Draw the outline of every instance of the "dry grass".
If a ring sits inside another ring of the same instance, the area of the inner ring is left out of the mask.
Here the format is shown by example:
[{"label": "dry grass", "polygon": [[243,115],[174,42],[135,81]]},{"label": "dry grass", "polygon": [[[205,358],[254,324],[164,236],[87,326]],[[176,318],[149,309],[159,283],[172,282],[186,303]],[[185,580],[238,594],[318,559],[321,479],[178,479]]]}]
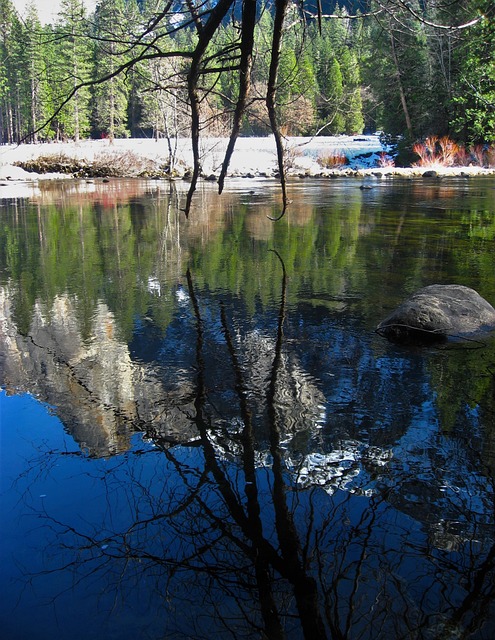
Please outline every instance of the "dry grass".
[{"label": "dry grass", "polygon": [[346,166],[349,162],[346,156],[342,152],[336,151],[332,153],[324,156],[320,156],[317,158],[318,164],[324,168],[333,169],[341,167]]},{"label": "dry grass", "polygon": [[476,145],[467,149],[461,144],[456,143],[447,136],[439,137],[435,136],[431,136],[424,139],[424,141],[418,142],[413,145],[413,150],[419,159],[413,166],[424,167],[430,167],[475,166],[491,168],[495,166],[495,145]]},{"label": "dry grass", "polygon": [[477,165],[482,167],[491,168],[495,167],[495,145],[493,144],[491,145],[477,145],[470,149],[470,153],[473,159],[473,163]]},{"label": "dry grass", "polygon": [[414,163],[413,166],[429,167],[434,166],[439,166],[446,167],[455,165],[460,148],[458,144],[453,141],[447,136],[440,137],[434,136],[426,137],[423,142],[418,142],[413,145],[413,151],[419,158],[418,162]]},{"label": "dry grass", "polygon": [[394,167],[395,167],[395,163],[394,159],[385,152],[381,152],[379,155],[377,162],[377,166],[381,168]]},{"label": "dry grass", "polygon": [[139,155],[132,151],[120,152],[105,151],[95,155],[94,159],[92,163],[93,175],[117,177],[144,177],[157,175],[164,172],[153,160]]},{"label": "dry grass", "polygon": [[486,165],[490,168],[491,168],[495,167],[495,144],[491,144],[486,150]]},{"label": "dry grass", "polygon": [[25,161],[20,161],[15,164],[27,171],[41,174],[48,173],[58,173],[81,177],[162,177],[168,175],[168,168],[148,158],[131,151],[114,151],[108,150],[95,155],[93,160],[72,157],[62,153],[41,156],[37,158]]}]

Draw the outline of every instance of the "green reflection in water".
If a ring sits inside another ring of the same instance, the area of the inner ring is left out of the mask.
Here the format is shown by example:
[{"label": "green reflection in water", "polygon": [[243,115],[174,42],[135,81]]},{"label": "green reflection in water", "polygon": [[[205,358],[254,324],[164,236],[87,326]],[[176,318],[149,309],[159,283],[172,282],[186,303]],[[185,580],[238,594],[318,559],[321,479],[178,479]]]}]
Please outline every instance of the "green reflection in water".
[{"label": "green reflection in water", "polygon": [[293,203],[285,220],[274,226],[266,217],[277,212],[278,196],[275,191],[232,192],[220,197],[205,186],[189,223],[179,211],[182,194],[166,186],[151,192],[146,184],[126,198],[125,187],[115,195],[102,193],[96,198],[66,196],[48,204],[20,201],[3,205],[0,263],[2,281],[14,285],[15,315],[19,328],[27,332],[34,304],[41,299],[48,307],[57,295],[65,293],[76,296],[82,327],[87,326],[99,299],[104,299],[115,314],[123,336],[130,336],[135,314],[145,314],[151,307],[155,321],[165,329],[173,314],[174,297],[162,296],[158,302],[149,291],[181,281],[188,265],[201,286],[242,296],[250,310],[257,304],[270,305],[277,294],[276,267],[267,250],[274,247],[283,258],[290,278],[289,299],[294,305],[301,297],[316,302],[347,294],[361,298],[358,308],[373,325],[387,308],[418,287],[433,282],[457,282],[472,286],[488,299],[495,300],[492,251],[495,191],[489,181],[476,181],[472,188],[462,184],[427,186],[414,183],[377,184],[373,190],[360,191],[355,181],[338,184],[307,184],[294,188]]},{"label": "green reflection in water", "polygon": [[[251,467],[255,455],[267,450],[262,418],[266,416],[266,361],[272,370],[271,411],[277,410],[281,429],[269,452],[290,459],[295,479],[299,462],[312,459],[344,474],[334,499],[324,483],[296,493],[289,478],[287,511],[294,511],[303,540],[309,540],[317,516],[315,552],[307,555],[322,562],[320,576],[326,606],[334,606],[345,630],[354,622],[365,638],[370,626],[361,615],[374,609],[383,582],[389,592],[380,605],[386,629],[414,621],[416,614],[410,604],[423,579],[424,589],[449,587],[440,606],[424,597],[421,624],[428,628],[431,615],[459,621],[465,610],[477,618],[481,599],[466,585],[466,607],[460,577],[485,587],[491,603],[494,444],[494,342],[453,344],[445,351],[404,349],[389,345],[371,332],[386,312],[412,290],[432,282],[457,282],[472,286],[493,302],[494,278],[491,268],[493,189],[489,181],[376,184],[372,190],[361,190],[355,181],[291,184],[293,203],[287,216],[276,225],[266,218],[279,210],[278,193],[266,183],[245,183],[220,197],[205,185],[187,222],[181,212],[184,192],[164,184],[115,182],[73,196],[65,191],[44,194],[40,202],[17,201],[2,208],[0,255],[1,278],[20,334],[42,336],[41,325],[71,320],[74,307],[77,330],[50,334],[38,352],[33,381],[54,372],[50,397],[76,441],[100,458],[127,448],[124,417],[133,428],[153,426],[170,466],[179,469],[177,455],[184,452],[197,460],[186,465],[185,479],[195,467],[201,484],[215,468],[217,480],[224,466],[239,485],[233,511],[212,512],[210,503],[199,505],[207,544],[211,533],[244,508],[236,429],[247,422],[248,410],[239,418],[233,372],[243,373],[256,428],[249,440]],[[136,486],[128,486],[135,470],[130,454],[123,463],[114,457],[115,477],[102,462],[95,477],[91,459],[80,457],[98,494],[105,481],[130,508],[130,532],[151,494],[139,471]],[[166,519],[150,520],[152,541],[165,559],[174,536],[190,534],[191,547],[200,543],[193,509]],[[153,479],[158,501],[151,500],[150,512],[161,514],[162,479],[173,472],[154,472],[141,452],[137,458]],[[142,330],[154,370],[129,347]],[[222,492],[228,482],[204,484],[215,505],[228,505]],[[281,298],[287,301],[285,324],[278,324],[277,367],[272,352]],[[265,481],[261,513],[269,520],[272,483]],[[208,461],[204,466],[194,437],[193,422],[198,424]],[[178,289],[197,300],[184,311]],[[216,454],[217,433],[227,434],[225,449]],[[422,561],[425,567],[411,587],[407,579]],[[258,313],[260,336],[250,331],[249,320]],[[177,497],[175,484],[166,482],[172,506]],[[281,265],[272,248],[282,257],[287,288],[281,286]],[[66,335],[69,345],[53,345],[53,338]],[[226,309],[222,340],[219,301]],[[32,345],[20,339],[16,357]],[[40,466],[54,452],[40,449]],[[125,533],[108,534],[115,543],[125,537]],[[141,586],[142,568],[137,567],[135,584]],[[227,334],[232,337],[232,354],[225,348]],[[56,314],[56,306],[65,304],[69,313]],[[76,333],[89,343],[79,350]],[[297,395],[285,400],[295,386],[304,393]],[[476,544],[491,553],[486,562]],[[188,593],[191,583],[179,582],[179,588]],[[388,604],[399,603],[395,619]],[[93,340],[99,344],[100,356],[92,352]],[[178,353],[187,340],[190,353]],[[362,596],[365,608],[353,608]],[[207,552],[204,565],[215,565]],[[128,561],[124,550],[116,559]],[[167,351],[159,361],[156,350]],[[318,414],[324,403],[328,414]],[[352,476],[356,467],[363,478]],[[286,426],[292,417],[293,433]]]},{"label": "green reflection in water", "polygon": [[[435,282],[455,282],[474,287],[491,302],[495,301],[495,280],[493,266],[493,240],[495,232],[495,187],[491,179],[446,181],[412,181],[376,182],[371,190],[360,190],[356,180],[291,184],[293,202],[286,217],[277,225],[266,217],[276,215],[280,203],[278,191],[268,184],[243,182],[241,187],[218,197],[213,188],[205,184],[189,221],[180,213],[185,191],[172,185],[125,181],[96,186],[94,192],[71,190],[66,186],[45,192],[39,202],[22,200],[3,203],[1,222],[0,271],[1,283],[9,285],[13,316],[21,334],[28,334],[35,305],[41,303],[49,316],[55,298],[65,293],[72,297],[83,337],[90,338],[97,304],[103,300],[114,315],[121,340],[131,339],[136,316],[149,317],[164,333],[177,311],[178,301],[174,289],[183,282],[187,267],[192,269],[198,288],[242,298],[247,311],[274,306],[279,294],[278,267],[268,249],[276,249],[283,258],[289,279],[288,305],[309,304],[330,313],[346,313],[349,321],[369,330],[405,296],[421,286]],[[441,385],[439,404],[455,414],[456,403],[444,396],[456,387]],[[473,403],[490,390],[491,378],[479,376]]]}]

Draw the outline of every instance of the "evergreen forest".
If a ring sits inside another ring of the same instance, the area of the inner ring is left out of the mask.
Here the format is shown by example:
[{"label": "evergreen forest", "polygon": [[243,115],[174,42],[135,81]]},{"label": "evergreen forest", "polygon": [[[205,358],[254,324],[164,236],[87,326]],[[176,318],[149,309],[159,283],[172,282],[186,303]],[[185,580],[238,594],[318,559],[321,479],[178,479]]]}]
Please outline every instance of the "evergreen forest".
[{"label": "evergreen forest", "polygon": [[[447,136],[469,145],[495,142],[495,13],[492,0],[381,0],[333,2],[286,2],[283,21],[277,28],[277,0],[200,2],[164,0],[98,0],[94,13],[88,13],[82,0],[62,0],[57,18],[50,24],[41,25],[34,1],[20,17],[10,0],[0,0],[0,140],[1,144],[107,137],[141,137],[172,138],[191,134],[191,95],[197,102],[201,135],[230,135],[235,122],[241,135],[267,135],[271,130],[266,88],[272,86],[278,127],[284,135],[331,135],[381,131],[390,136],[415,141],[430,135]],[[279,28],[281,36],[275,84],[270,85],[274,44],[272,34]],[[218,6],[229,6],[207,38],[202,38]],[[252,29],[245,30],[247,4],[254,6]],[[243,66],[243,51],[250,46],[249,66]],[[252,43],[244,41],[251,33]],[[248,73],[249,83],[241,81]]]}]

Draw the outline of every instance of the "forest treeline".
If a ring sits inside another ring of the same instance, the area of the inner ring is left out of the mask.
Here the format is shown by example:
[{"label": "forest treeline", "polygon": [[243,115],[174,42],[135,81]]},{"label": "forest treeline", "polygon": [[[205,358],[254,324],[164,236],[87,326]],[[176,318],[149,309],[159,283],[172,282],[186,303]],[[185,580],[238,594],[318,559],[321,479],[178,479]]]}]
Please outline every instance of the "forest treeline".
[{"label": "forest treeline", "polygon": [[[323,3],[323,18],[311,16],[311,6],[296,2],[289,6],[285,17],[277,82],[276,106],[280,130],[287,135],[352,134],[378,130],[413,141],[428,135],[448,135],[467,144],[495,141],[495,30],[492,0],[426,0],[370,2]],[[190,133],[190,111],[187,81],[198,39],[192,2],[176,3],[157,0],[99,0],[93,13],[88,14],[81,0],[62,0],[57,19],[51,24],[41,25],[34,1],[21,18],[9,0],[0,0],[0,144],[95,137],[155,136],[169,139]],[[201,91],[201,131],[208,135],[229,135],[238,96],[240,4],[235,4],[210,41],[202,59],[205,68],[197,89]],[[257,3],[249,98],[240,129],[243,135],[269,134],[270,126],[265,104],[274,16],[270,0]],[[200,11],[215,3],[196,3]]]}]

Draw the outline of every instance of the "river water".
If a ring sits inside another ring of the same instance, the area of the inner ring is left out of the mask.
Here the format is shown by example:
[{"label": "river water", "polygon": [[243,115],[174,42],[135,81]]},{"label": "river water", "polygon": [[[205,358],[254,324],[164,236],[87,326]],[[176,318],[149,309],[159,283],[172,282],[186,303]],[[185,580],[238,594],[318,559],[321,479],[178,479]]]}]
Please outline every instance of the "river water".
[{"label": "river water", "polygon": [[0,627],[5,640],[121,640],[187,638],[259,638],[376,640],[465,639],[493,640],[495,624],[495,341],[492,336],[423,347],[392,345],[374,331],[379,322],[408,294],[432,282],[469,285],[494,304],[495,181],[485,178],[379,180],[363,185],[356,178],[290,182],[291,206],[278,223],[281,198],[275,181],[232,180],[221,197],[208,182],[197,191],[188,220],[183,213],[187,184],[152,181],[48,182],[30,198],[0,200],[0,360],[1,472]]}]

